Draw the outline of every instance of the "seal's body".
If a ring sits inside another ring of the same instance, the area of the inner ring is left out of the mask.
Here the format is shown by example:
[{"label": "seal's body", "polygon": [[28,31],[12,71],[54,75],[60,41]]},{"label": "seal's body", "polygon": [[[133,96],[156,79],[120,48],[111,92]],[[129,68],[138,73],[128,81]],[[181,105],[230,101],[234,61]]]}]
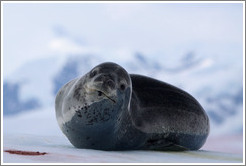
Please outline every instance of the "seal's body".
[{"label": "seal's body", "polygon": [[65,85],[60,89],[56,97],[56,115],[59,126],[68,139],[75,147],[104,150],[135,150],[139,149],[158,150],[198,150],[205,142],[209,132],[209,119],[202,107],[192,96],[182,90],[171,85],[148,77],[137,75],[129,74],[120,66],[114,63],[104,63],[97,66],[84,76],[76,78]]}]

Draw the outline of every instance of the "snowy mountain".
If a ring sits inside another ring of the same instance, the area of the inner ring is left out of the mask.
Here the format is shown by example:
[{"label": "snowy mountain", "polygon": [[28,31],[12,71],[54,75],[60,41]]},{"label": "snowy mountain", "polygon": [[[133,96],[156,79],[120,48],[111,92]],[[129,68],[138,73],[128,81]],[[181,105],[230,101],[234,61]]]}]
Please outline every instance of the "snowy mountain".
[{"label": "snowy mountain", "polygon": [[3,92],[3,97],[4,95],[3,102],[4,102],[3,107],[4,113],[5,115],[9,115],[14,114],[33,109],[40,107],[40,105],[37,99],[33,98],[26,101],[21,101],[20,96],[19,98],[20,92],[21,83],[4,83],[3,86],[4,91]]},{"label": "snowy mountain", "polygon": [[[242,67],[236,64],[232,64],[230,68],[225,64],[216,65],[212,58],[202,57],[190,52],[175,61],[175,64],[167,63],[163,60],[169,58],[164,56],[161,61],[157,59],[149,57],[140,53],[136,53],[123,59],[116,56],[110,59],[122,66],[130,73],[135,73],[149,76],[172,84],[185,90],[195,97],[201,104],[209,115],[211,126],[211,133],[217,134],[226,132],[241,133],[243,129],[243,121],[242,117],[243,111],[243,95],[242,72]],[[31,62],[25,65],[16,72],[9,76],[8,79],[4,80],[3,97],[4,116],[17,114],[23,111],[33,110],[47,107],[54,106],[54,101],[57,91],[67,82],[76,77],[83,75],[97,65],[108,60],[102,56],[94,54],[75,54],[67,56],[52,57]]]}]

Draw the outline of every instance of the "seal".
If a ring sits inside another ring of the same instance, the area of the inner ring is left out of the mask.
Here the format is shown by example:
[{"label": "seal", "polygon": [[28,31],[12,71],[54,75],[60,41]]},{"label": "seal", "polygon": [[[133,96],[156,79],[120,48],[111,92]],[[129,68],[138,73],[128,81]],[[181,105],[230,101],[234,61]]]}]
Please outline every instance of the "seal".
[{"label": "seal", "polygon": [[84,76],[78,77],[64,85],[58,92],[55,101],[56,117],[60,128],[72,145],[78,148],[105,150],[170,150],[174,151],[189,150],[197,150],[201,148],[207,139],[210,130],[209,123],[209,119],[205,111],[196,99],[186,92],[170,84],[145,76],[130,74],[123,68],[117,64],[110,62],[106,62],[95,67]]}]

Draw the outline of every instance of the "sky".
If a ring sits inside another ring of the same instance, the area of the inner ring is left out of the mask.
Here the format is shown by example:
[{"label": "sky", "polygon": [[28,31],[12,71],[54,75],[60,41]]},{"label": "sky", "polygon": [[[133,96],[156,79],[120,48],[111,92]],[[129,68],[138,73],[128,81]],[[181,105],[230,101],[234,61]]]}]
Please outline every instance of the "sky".
[{"label": "sky", "polygon": [[237,3],[166,3],[8,3],[4,2],[2,5],[3,13],[3,34],[1,35],[3,39],[3,64],[4,80],[10,74],[17,70],[21,66],[32,60],[53,56],[58,56],[67,55],[73,53],[95,53],[104,56],[125,56],[136,52],[140,52],[151,57],[156,58],[168,57],[167,61],[175,61],[175,58],[192,51],[202,56],[215,56],[220,60],[225,60],[229,62],[242,61],[243,45],[243,3]]}]

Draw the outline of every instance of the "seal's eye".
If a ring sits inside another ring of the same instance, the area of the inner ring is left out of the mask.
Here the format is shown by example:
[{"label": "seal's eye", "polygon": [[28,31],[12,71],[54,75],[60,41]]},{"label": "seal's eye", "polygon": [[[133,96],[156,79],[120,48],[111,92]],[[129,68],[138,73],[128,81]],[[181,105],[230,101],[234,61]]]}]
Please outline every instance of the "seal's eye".
[{"label": "seal's eye", "polygon": [[94,77],[97,73],[97,71],[95,70],[90,73],[90,78]]},{"label": "seal's eye", "polygon": [[125,86],[126,85],[122,84],[121,83],[120,88],[123,92],[125,90]]}]

